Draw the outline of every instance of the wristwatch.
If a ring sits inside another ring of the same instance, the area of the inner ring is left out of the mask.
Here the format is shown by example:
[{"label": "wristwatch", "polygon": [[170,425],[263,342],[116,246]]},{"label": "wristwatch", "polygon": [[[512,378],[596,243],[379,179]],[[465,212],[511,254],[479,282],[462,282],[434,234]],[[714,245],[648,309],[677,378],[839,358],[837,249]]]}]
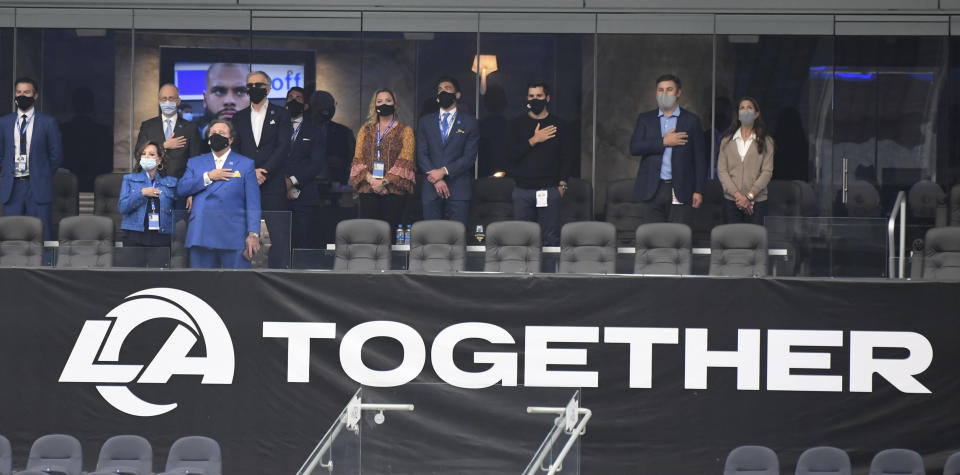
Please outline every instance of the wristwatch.
[{"label": "wristwatch", "polygon": [[259,240],[259,233],[255,232],[249,232],[248,235],[248,237],[252,236],[258,238]]},{"label": "wristwatch", "polygon": [[755,196],[754,195],[752,192],[748,192],[746,196],[751,201],[753,201]]}]

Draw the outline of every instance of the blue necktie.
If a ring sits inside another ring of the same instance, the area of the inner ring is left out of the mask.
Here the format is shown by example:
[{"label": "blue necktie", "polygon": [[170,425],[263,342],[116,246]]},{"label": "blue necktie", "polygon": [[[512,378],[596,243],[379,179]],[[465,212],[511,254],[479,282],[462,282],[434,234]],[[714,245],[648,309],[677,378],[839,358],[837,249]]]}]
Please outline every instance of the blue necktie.
[{"label": "blue necktie", "polygon": [[445,112],[442,116],[441,123],[441,130],[442,142],[444,145],[447,140],[450,127],[448,121],[450,114],[449,112]]},{"label": "blue necktie", "polygon": [[172,130],[171,120],[170,119],[166,119],[166,127],[164,132],[165,134],[165,140],[169,140],[172,135],[173,131]]}]

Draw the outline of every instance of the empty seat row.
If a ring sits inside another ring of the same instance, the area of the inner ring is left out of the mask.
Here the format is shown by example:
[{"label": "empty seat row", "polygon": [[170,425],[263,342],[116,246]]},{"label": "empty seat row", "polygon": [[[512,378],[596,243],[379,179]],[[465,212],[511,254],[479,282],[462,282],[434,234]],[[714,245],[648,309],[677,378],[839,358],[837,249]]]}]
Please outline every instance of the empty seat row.
[{"label": "empty seat row", "polygon": [[[616,229],[611,223],[583,221],[565,224],[561,231],[559,273],[616,273],[617,240]],[[641,224],[635,231],[636,252],[634,272],[640,274],[689,275],[691,271],[692,231],[687,225],[674,223]],[[764,227],[750,224],[731,224],[714,227],[711,238],[711,275],[734,276],[766,276],[767,256],[767,236]],[[523,273],[540,272],[541,228],[537,223],[521,221],[502,221],[489,224],[487,229],[484,270],[488,272]],[[356,272],[382,271],[390,269],[391,239],[389,224],[378,220],[357,219],[343,221],[337,226],[334,270]],[[465,250],[464,226],[456,221],[430,220],[414,223],[411,234],[409,270],[416,272],[455,272],[464,270]]]},{"label": "empty seat row", "polygon": [[[773,450],[765,446],[751,445],[737,447],[730,452],[725,462],[724,475],[780,475],[779,458]],[[851,475],[851,464],[848,454],[843,450],[833,447],[821,446],[808,449],[801,454],[797,462],[795,475],[803,475],[824,474]],[[923,459],[916,451],[900,448],[879,451],[871,460],[869,475],[926,475]],[[946,462],[943,471],[943,475],[960,475],[960,451],[950,456]]]},{"label": "empty seat row", "polygon": [[[113,234],[114,224],[111,219],[100,216],[72,216],[63,218],[59,224],[59,245],[57,253],[57,267],[110,267],[112,263]],[[38,266],[42,265],[43,249],[43,225],[40,219],[28,216],[0,216],[0,267],[23,266]]]},{"label": "empty seat row", "polygon": [[[16,473],[20,475],[48,474],[69,475],[81,475],[83,460],[81,444],[74,436],[61,434],[50,434],[38,438],[32,445],[25,470]],[[153,473],[153,449],[148,439],[134,435],[117,435],[105,441],[99,453],[96,469],[87,475],[125,474],[130,475],[148,475]],[[170,449],[163,475],[188,474],[220,475],[222,471],[222,459],[220,446],[214,439],[202,436],[187,436],[176,440]],[[0,435],[0,475],[12,475],[12,453],[9,440]]]}]

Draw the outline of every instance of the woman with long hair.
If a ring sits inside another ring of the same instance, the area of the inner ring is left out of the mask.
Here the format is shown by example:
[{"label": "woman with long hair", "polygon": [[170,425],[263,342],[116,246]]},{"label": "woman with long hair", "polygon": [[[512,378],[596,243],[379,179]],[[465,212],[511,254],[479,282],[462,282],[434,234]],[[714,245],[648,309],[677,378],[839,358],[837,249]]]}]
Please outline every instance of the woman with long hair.
[{"label": "woman with long hair", "polygon": [[407,198],[414,191],[415,177],[414,153],[415,149],[413,128],[400,122],[397,117],[397,100],[393,92],[388,89],[379,89],[372,96],[367,119],[358,132],[356,148],[351,167],[350,181],[359,194],[358,213],[360,218],[385,220],[394,229],[399,225]]},{"label": "woman with long hair", "polygon": [[166,168],[164,163],[165,151],[160,143],[148,141],[139,146],[135,155],[136,161],[133,172],[124,176],[118,204],[119,211],[122,215],[121,228],[124,232],[123,241],[124,247],[170,247],[171,237],[173,226],[173,212],[176,195],[177,178],[166,176]]},{"label": "woman with long hair", "polygon": [[767,186],[772,176],[774,164],[774,141],[767,133],[762,119],[758,102],[750,97],[744,97],[739,101],[730,127],[721,141],[718,157],[717,172],[724,191],[724,214],[727,223],[750,223],[762,225],[767,212]]}]

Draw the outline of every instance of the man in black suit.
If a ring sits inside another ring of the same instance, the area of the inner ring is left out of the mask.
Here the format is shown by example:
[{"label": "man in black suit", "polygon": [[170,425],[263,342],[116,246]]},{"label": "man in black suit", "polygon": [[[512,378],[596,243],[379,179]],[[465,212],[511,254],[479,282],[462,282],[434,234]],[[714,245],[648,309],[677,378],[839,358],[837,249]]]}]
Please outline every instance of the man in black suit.
[{"label": "man in black suit", "polygon": [[642,156],[635,184],[634,196],[644,203],[644,222],[678,222],[692,225],[693,209],[700,206],[707,173],[707,153],[699,117],[692,113],[679,107],[678,101],[682,93],[681,80],[675,76],[667,74],[658,78],[656,88],[658,109],[638,115],[636,128],[631,140],[630,151],[633,156]]},{"label": "man in black suit", "polygon": [[285,178],[283,172],[286,164],[293,132],[290,116],[286,109],[270,103],[268,97],[271,87],[271,79],[268,74],[262,71],[255,71],[246,75],[246,86],[251,105],[239,111],[232,117],[232,122],[238,136],[231,149],[254,160],[257,178],[261,193],[261,205],[273,245],[269,259],[271,268],[283,268],[289,266],[289,220],[281,214],[269,212],[290,211],[289,201],[286,196]]},{"label": "man in black suit", "polygon": [[287,94],[286,108],[290,114],[293,131],[288,159],[284,174],[288,198],[292,209],[292,245],[294,249],[313,249],[320,248],[320,196],[317,177],[326,177],[327,166],[326,159],[327,149],[326,145],[327,128],[319,126],[313,118],[314,106],[323,104],[316,91],[308,103],[305,99],[303,89],[299,87],[292,87]]},{"label": "man in black suit", "polygon": [[150,141],[163,144],[166,154],[163,162],[168,175],[180,179],[185,172],[187,160],[192,157],[200,155],[201,140],[196,124],[185,120],[178,113],[178,107],[181,102],[178,89],[175,85],[167,83],[160,87],[159,94],[160,115],[149,119],[142,122],[137,139],[137,148],[144,143]]}]

